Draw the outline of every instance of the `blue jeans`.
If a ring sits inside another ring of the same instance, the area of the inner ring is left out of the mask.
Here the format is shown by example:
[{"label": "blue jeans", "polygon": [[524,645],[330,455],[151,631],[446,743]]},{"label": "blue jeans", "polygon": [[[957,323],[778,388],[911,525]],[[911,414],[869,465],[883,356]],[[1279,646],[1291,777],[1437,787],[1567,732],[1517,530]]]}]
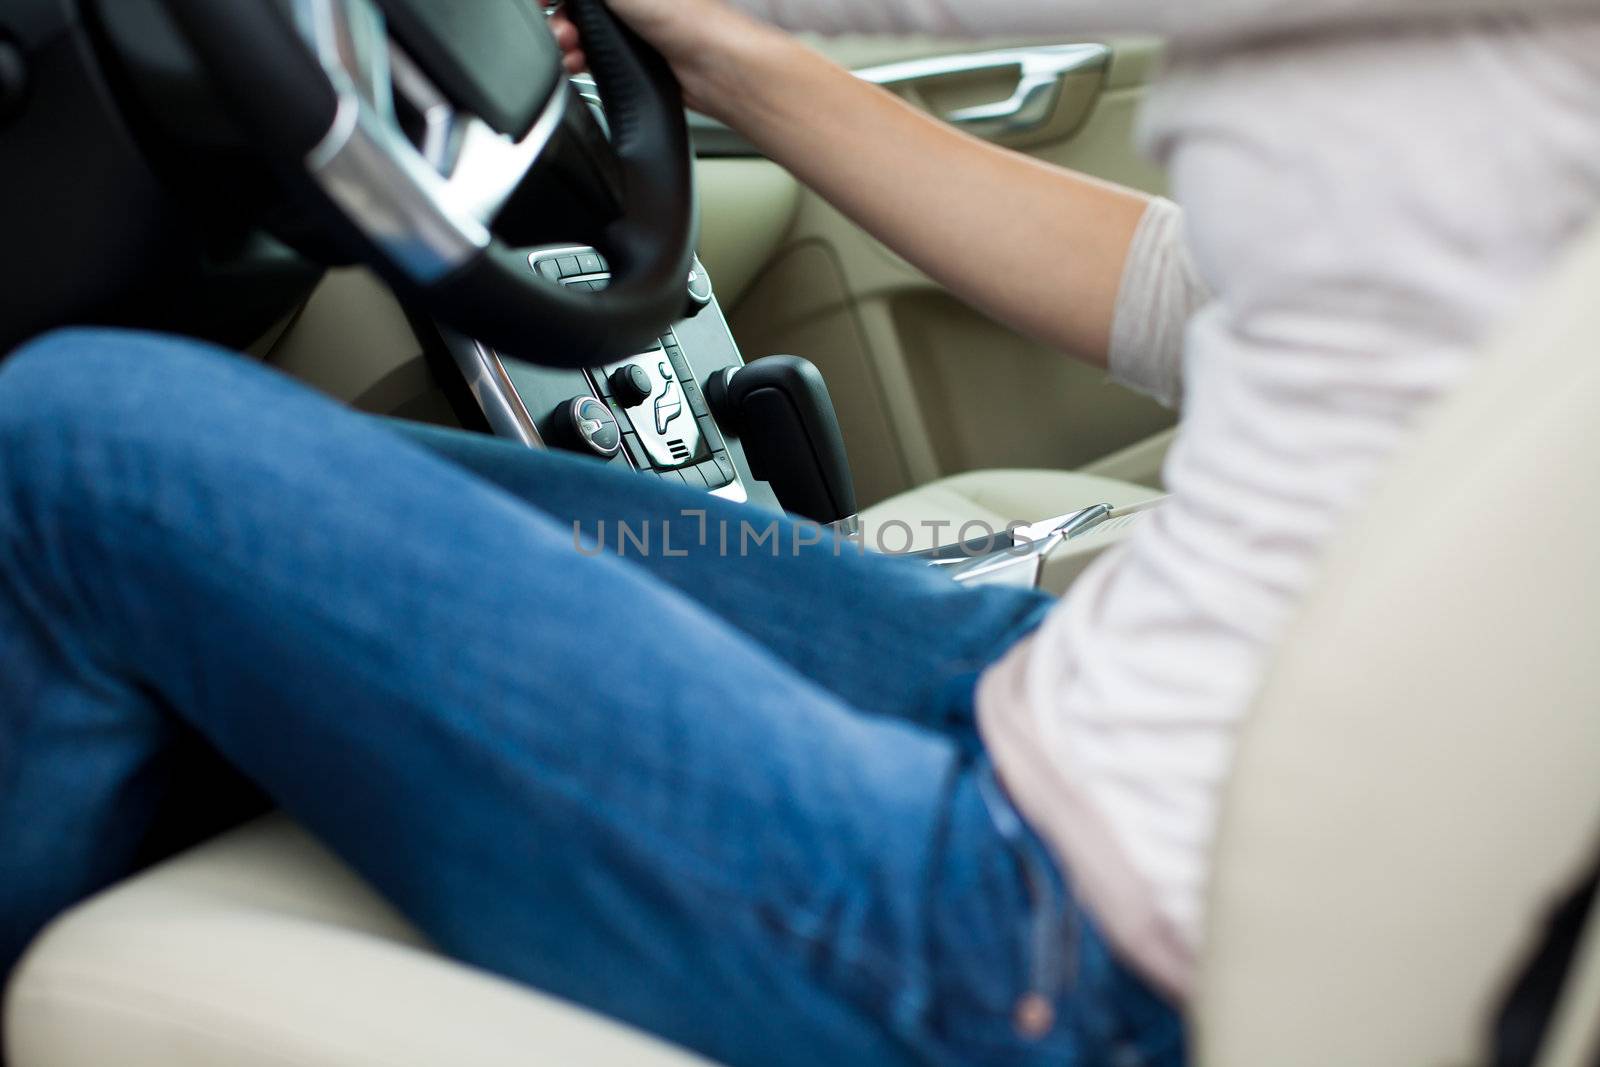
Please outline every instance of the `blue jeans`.
[{"label": "blue jeans", "polygon": [[[48,918],[142,863],[169,818],[213,803],[184,791],[198,777],[230,796],[247,781],[323,840],[453,957],[614,1015],[730,1064],[1181,1064],[1184,1039],[1180,1017],[1120,964],[999,787],[973,727],[974,678],[1042,618],[1046,600],[1028,592],[963,590],[911,561],[864,556],[781,523],[775,540],[740,544],[745,524],[764,536],[773,517],[602,466],[464,435],[401,428],[356,416],[247,361],[189,343],[108,331],[50,336],[0,367],[0,974]],[[1024,1034],[1015,1022],[1023,1002],[1052,1008],[1048,1033]]]}]

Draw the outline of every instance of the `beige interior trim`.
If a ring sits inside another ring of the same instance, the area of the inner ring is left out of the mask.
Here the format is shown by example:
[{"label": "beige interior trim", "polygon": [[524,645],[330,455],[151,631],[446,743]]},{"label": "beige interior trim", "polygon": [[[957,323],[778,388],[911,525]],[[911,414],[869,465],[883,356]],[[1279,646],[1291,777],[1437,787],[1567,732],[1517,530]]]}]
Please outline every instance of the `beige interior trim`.
[{"label": "beige interior trim", "polygon": [[1156,434],[1081,468],[1081,473],[1159,488],[1163,487],[1163,472],[1167,458],[1177,436],[1177,429],[1173,428]]},{"label": "beige interior trim", "polygon": [[701,159],[697,164],[697,181],[702,207],[702,226],[700,255],[717,288],[719,301],[727,308],[739,303],[789,233],[798,211],[801,186],[789,173],[762,159]]},{"label": "beige interior trim", "polygon": [[268,355],[268,363],[343,403],[352,404],[423,356],[422,348],[399,303],[384,283],[363,268],[331,270],[294,322]]}]

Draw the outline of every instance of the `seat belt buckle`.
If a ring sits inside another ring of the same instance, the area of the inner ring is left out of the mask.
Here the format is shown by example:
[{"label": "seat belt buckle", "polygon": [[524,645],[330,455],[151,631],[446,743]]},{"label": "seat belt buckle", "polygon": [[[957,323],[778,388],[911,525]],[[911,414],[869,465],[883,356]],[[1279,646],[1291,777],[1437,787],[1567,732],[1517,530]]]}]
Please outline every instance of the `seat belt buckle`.
[{"label": "seat belt buckle", "polygon": [[956,583],[975,587],[988,586],[1035,589],[1040,588],[1047,559],[1059,546],[1096,528],[1113,516],[1115,509],[1111,504],[1099,504],[1069,514],[1020,527],[1012,531],[1013,545],[971,559],[937,560],[931,565],[943,568],[949,577]]}]

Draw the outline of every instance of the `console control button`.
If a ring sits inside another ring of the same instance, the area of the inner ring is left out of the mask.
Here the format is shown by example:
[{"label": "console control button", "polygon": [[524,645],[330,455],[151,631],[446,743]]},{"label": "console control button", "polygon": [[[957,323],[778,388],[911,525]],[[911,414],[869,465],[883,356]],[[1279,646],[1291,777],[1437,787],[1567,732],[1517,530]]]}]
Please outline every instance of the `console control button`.
[{"label": "console control button", "polygon": [[595,397],[578,397],[564,405],[557,412],[557,428],[561,436],[574,446],[604,458],[617,456],[623,445],[621,427],[608,405]]},{"label": "console control button", "polygon": [[707,418],[710,414],[706,399],[697,383],[692,378],[684,377],[681,383],[691,409],[698,418]]},{"label": "console control button", "polygon": [[705,489],[710,488],[698,466],[692,465],[680,468],[679,472],[688,486],[692,488]]},{"label": "console control button", "polygon": [[606,273],[606,265],[598,254],[592,253],[579,255],[579,268],[584,275]]},{"label": "console control button", "polygon": [[706,481],[710,489],[720,489],[731,483],[732,478],[724,473],[717,462],[710,460],[697,465],[701,475]]},{"label": "console control button", "polygon": [[728,453],[718,451],[714,457],[714,461],[725,478],[727,485],[736,480],[736,471],[731,457]]},{"label": "console control button", "polygon": [[726,445],[716,423],[710,417],[703,417],[697,419],[701,434],[705,440],[708,448],[715,452],[722,452],[726,450]]},{"label": "console control button", "polygon": [[713,291],[709,275],[702,263],[696,257],[688,277],[686,316],[692,318],[696,316],[710,304],[713,298]]},{"label": "console control button", "polygon": [[612,372],[607,381],[609,386],[619,405],[624,408],[633,408],[642,404],[653,395],[654,387],[649,375],[644,368],[636,364],[629,364]]},{"label": "console control button", "polygon": [[681,350],[676,343],[669,343],[665,348],[666,353],[679,378],[685,380],[693,379],[693,375]]},{"label": "console control button", "polygon": [[636,468],[642,471],[651,471],[653,466],[650,456],[637,436],[630,434],[623,434],[623,446]]},{"label": "console control button", "polygon": [[[646,467],[659,470],[674,469],[705,459],[711,451],[706,444],[701,421],[691,410],[683,381],[659,348],[651,350],[590,372],[600,393],[612,396],[624,433],[632,431],[650,459]],[[614,391],[626,388],[630,372],[618,379],[617,371],[629,372],[635,366],[648,377],[648,393],[641,403],[630,406]]]},{"label": "console control button", "polygon": [[558,259],[543,259],[537,263],[537,269],[540,275],[548,281],[557,282],[561,280],[561,271]]},{"label": "console control button", "polygon": [[574,277],[582,273],[577,255],[562,257],[558,260],[561,278],[567,278]]}]

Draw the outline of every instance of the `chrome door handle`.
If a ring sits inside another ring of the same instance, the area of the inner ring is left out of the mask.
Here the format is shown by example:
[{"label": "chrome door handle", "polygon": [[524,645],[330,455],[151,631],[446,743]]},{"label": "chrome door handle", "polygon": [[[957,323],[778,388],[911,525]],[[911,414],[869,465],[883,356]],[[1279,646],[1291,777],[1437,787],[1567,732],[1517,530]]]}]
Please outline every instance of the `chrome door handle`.
[{"label": "chrome door handle", "polygon": [[1059,100],[1063,81],[1069,75],[1105,69],[1111,59],[1111,49],[1098,43],[1018,48],[914,60],[857,71],[857,77],[887,87],[1015,68],[1021,72],[1017,87],[1011,98],[990,104],[959,109],[944,116],[947,121],[980,137],[1005,138],[1033,133],[1047,125]]}]

